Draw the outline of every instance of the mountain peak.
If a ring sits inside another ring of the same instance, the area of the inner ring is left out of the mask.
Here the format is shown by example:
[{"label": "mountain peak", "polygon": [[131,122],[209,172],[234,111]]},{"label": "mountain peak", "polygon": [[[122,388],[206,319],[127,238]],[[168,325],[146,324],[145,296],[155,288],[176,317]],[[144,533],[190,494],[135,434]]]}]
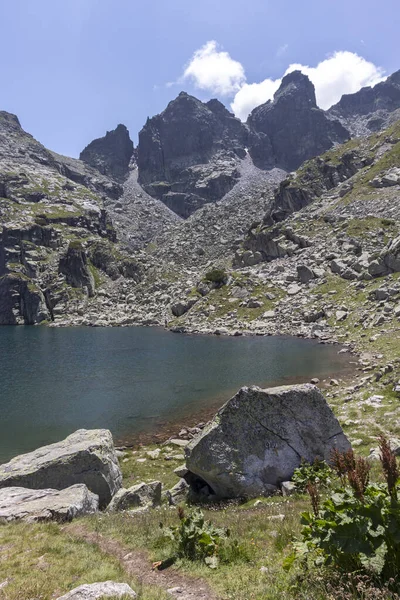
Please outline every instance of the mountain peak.
[{"label": "mountain peak", "polygon": [[301,108],[302,106],[313,107],[317,107],[314,85],[307,76],[298,70],[296,70],[289,73],[283,77],[281,84],[274,96],[274,103],[281,102],[293,102],[296,106],[296,108]]},{"label": "mountain peak", "polygon": [[103,174],[118,180],[123,180],[127,174],[130,160],[134,150],[133,142],[131,141],[127,127],[121,123],[113,130],[107,131],[105,136],[94,140],[80,153],[80,159],[98,170]]}]

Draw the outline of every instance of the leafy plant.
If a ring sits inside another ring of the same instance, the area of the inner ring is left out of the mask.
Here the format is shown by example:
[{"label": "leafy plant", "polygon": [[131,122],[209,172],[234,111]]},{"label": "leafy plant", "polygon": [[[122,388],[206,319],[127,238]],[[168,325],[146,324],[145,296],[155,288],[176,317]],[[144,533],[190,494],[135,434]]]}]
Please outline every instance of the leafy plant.
[{"label": "leafy plant", "polygon": [[178,558],[185,558],[192,561],[199,560],[206,562],[211,568],[215,568],[218,564],[218,555],[221,544],[230,534],[229,530],[215,527],[210,521],[206,521],[204,515],[201,510],[197,509],[190,511],[187,515],[183,509],[179,507],[178,514],[180,521],[178,526],[164,528],[162,522],[159,527],[163,528],[164,537],[172,541],[175,546],[175,556]]},{"label": "leafy plant", "polygon": [[300,466],[294,472],[292,480],[296,487],[296,491],[302,492],[306,492],[309,484],[314,484],[320,487],[328,487],[330,484],[334,474],[333,470],[329,466],[326,462],[318,458],[316,458],[312,464],[309,463],[303,459]]},{"label": "leafy plant", "polygon": [[220,286],[225,284],[227,281],[228,276],[225,270],[221,268],[213,268],[207,272],[205,276],[205,280],[209,282],[214,283]]},{"label": "leafy plant", "polygon": [[309,489],[314,511],[302,514],[302,540],[295,545],[295,552],[285,563],[287,569],[296,558],[306,559],[312,556],[317,564],[333,565],[338,570],[349,573],[368,573],[379,579],[382,583],[395,582],[400,572],[400,505],[398,498],[400,487],[398,464],[386,438],[380,438],[380,456],[382,468],[386,483],[370,483],[369,478],[370,465],[365,459],[355,456],[352,451],[342,454],[336,452],[333,457],[333,464],[342,484],[320,506],[316,504],[313,491]]}]

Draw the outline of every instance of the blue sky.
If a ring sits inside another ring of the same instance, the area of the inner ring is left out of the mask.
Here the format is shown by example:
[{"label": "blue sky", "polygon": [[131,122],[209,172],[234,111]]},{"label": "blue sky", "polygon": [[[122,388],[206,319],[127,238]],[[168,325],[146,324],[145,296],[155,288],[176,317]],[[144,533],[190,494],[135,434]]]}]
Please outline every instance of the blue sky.
[{"label": "blue sky", "polygon": [[[236,114],[244,118],[255,102],[271,97],[285,71],[294,63],[311,67],[309,75],[316,85],[320,104],[326,107],[343,91],[350,91],[366,83],[372,83],[400,68],[399,0],[336,0],[329,2],[310,0],[240,0],[0,0],[2,55],[0,66],[0,109],[17,114],[24,128],[48,147],[66,155],[76,156],[87,143],[122,122],[127,125],[134,141],[146,118],[159,112],[183,89],[202,99],[218,97],[229,107],[233,104]],[[331,62],[323,62],[335,52],[339,52]]]}]

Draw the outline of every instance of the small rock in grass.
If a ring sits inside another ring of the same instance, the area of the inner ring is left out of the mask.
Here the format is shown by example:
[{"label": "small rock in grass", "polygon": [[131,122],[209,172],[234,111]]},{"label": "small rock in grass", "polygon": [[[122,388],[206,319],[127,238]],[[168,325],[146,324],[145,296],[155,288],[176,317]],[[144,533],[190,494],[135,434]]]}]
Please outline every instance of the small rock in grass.
[{"label": "small rock in grass", "polygon": [[136,598],[137,595],[127,583],[118,583],[110,581],[102,582],[82,585],[76,588],[56,600],[97,600],[109,597],[114,599],[119,598]]},{"label": "small rock in grass", "polygon": [[154,460],[158,458],[161,452],[162,451],[158,448],[156,449],[151,451],[147,451],[146,454],[150,459]]},{"label": "small rock in grass", "polygon": [[283,481],[281,485],[281,489],[283,497],[284,496],[289,496],[296,492],[296,487],[294,483],[290,481]]}]

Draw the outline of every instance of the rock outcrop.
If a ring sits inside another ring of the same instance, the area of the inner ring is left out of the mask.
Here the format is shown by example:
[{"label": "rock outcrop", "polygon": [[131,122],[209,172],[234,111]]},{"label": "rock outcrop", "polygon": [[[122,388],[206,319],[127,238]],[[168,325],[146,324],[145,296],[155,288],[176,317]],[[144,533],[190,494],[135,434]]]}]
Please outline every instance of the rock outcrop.
[{"label": "rock outcrop", "polygon": [[134,152],[134,147],[129,135],[129,132],[125,125],[119,124],[115,130],[108,131],[104,137],[93,140],[80,154],[80,159],[91,166],[97,169],[101,173],[118,181],[123,181],[128,174],[128,170],[130,161]]},{"label": "rock outcrop", "polygon": [[117,492],[111,501],[107,509],[111,512],[125,510],[130,510],[143,507],[155,507],[161,505],[161,493],[162,485],[158,480],[150,483],[140,483],[128,489],[122,488]]},{"label": "rock outcrop", "polygon": [[35,490],[19,487],[11,487],[0,489],[0,521],[7,521],[22,520],[32,522],[52,520],[61,521],[70,521],[76,517],[95,513],[98,509],[98,496],[90,492],[84,484],[77,484],[62,490],[48,489]]},{"label": "rock outcrop", "polygon": [[0,488],[11,487],[23,487],[31,489],[43,490],[48,488],[61,490],[79,483],[86,485],[88,489],[99,497],[100,508],[105,507],[117,491],[121,488],[122,477],[114,447],[111,433],[107,430],[89,430],[81,429],[72,434],[62,441],[38,449],[30,453],[15,457],[9,462],[0,466]]},{"label": "rock outcrop", "polygon": [[381,130],[388,126],[394,120],[400,118],[400,70],[394,73],[385,80],[377,84],[373,87],[365,87],[355,93],[343,95],[339,102],[330,108],[328,112],[332,117],[340,120],[352,135],[364,135]]},{"label": "rock outcrop", "polygon": [[50,314],[45,302],[45,298],[39,287],[29,280],[29,278],[18,272],[0,276],[0,325],[29,325],[38,324],[45,321],[50,320]]},{"label": "rock outcrop", "polygon": [[118,583],[111,581],[106,581],[90,584],[85,584],[78,587],[59,598],[56,600],[102,600],[109,597],[113,599],[120,598],[136,598],[137,595],[127,583]]},{"label": "rock outcrop", "polygon": [[239,179],[238,160],[244,157],[247,140],[247,128],[237,119],[217,100],[204,103],[182,91],[177,98],[168,104],[167,108],[160,114],[148,120],[139,135],[138,157],[139,181],[147,193],[161,200],[176,213],[185,218],[206,203],[214,202],[222,198]]},{"label": "rock outcrop", "polygon": [[328,150],[334,143],[342,143],[349,138],[349,133],[339,122],[329,118],[324,111],[317,107],[314,87],[308,77],[299,71],[293,71],[284,77],[280,87],[274,95],[274,99],[254,109],[249,116],[247,123],[253,134],[250,141],[249,150],[255,164],[263,168],[270,168],[276,166],[286,170],[291,171],[299,167],[301,163]]},{"label": "rock outcrop", "polygon": [[95,284],[93,276],[89,268],[87,256],[80,242],[70,242],[66,254],[60,259],[59,268],[59,272],[65,276],[68,284],[75,288],[86,288],[88,296],[94,296]]},{"label": "rock outcrop", "polygon": [[214,418],[197,437],[193,439],[185,449],[186,463],[189,473],[185,478],[195,490],[205,486],[209,487],[210,493],[223,498],[252,497],[271,493],[281,482],[289,480],[303,459],[312,463],[317,456],[329,462],[333,447],[341,451],[349,449],[350,445],[338,422],[318,388],[306,384],[267,389],[244,387],[220,409]]}]

